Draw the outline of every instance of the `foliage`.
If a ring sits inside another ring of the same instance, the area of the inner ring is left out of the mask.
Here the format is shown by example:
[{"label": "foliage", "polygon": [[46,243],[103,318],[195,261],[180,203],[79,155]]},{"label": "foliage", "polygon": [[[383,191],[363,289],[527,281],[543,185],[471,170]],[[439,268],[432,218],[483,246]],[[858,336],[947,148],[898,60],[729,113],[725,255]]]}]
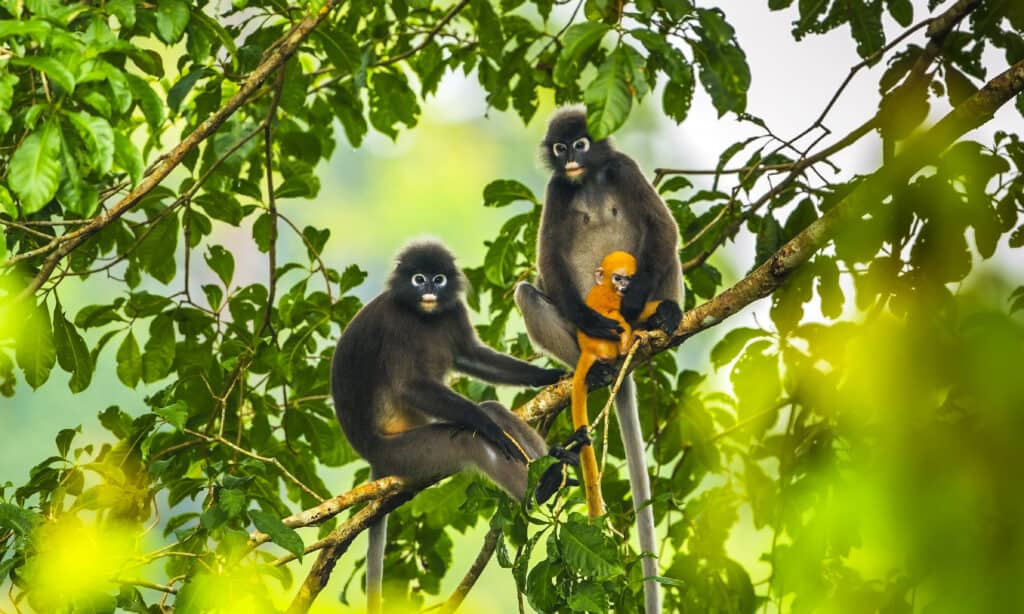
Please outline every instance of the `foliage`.
[{"label": "foliage", "polygon": [[[550,0],[466,0],[439,5],[427,0],[286,3],[238,0],[232,3],[0,1],[0,256],[3,260],[0,392],[12,396],[18,375],[38,389],[59,365],[75,393],[96,385],[97,363],[114,363],[121,384],[142,391],[140,410],[115,406],[96,409],[110,443],[75,446],[76,429],[63,429],[24,484],[0,487],[0,573],[34,609],[158,610],[149,588],[170,592],[185,612],[235,594],[265,605],[269,579],[290,588],[291,575],[270,550],[246,545],[254,528],[295,556],[314,540],[279,520],[331,496],[317,470],[359,462],[340,433],[327,398],[332,343],[361,305],[351,293],[367,276],[354,265],[337,271],[319,257],[331,232],[293,224],[276,200],[313,197],[321,187],[314,169],[335,150],[334,122],[357,148],[371,128],[390,137],[417,125],[421,102],[449,71],[476,75],[491,107],[531,120],[545,91],[559,103],[586,101],[590,130],[600,138],[621,128],[638,102],[660,90],[662,112],[679,123],[687,117],[698,79],[719,114],[738,113],[755,133],[721,153],[712,185],[700,188],[670,169],[659,172],[659,186],[682,231],[688,308],[719,294],[725,275],[709,258],[730,240],[753,234],[756,267],[857,187],[859,176],[826,183],[814,169],[843,147],[815,151],[827,112],[798,138],[786,142],[745,109],[751,71],[722,10],[685,1],[581,1],[569,15]],[[962,140],[852,223],[772,296],[771,326],[731,329],[709,354],[714,367],[729,373],[726,390],[663,353],[636,371],[652,451],[656,516],[666,541],[661,557],[668,610],[750,612],[769,601],[784,610],[879,609],[908,612],[922,602],[952,611],[1011,610],[1024,605],[1017,580],[1024,566],[1019,519],[1023,502],[1007,469],[1018,463],[1021,394],[1014,377],[1022,359],[1024,327],[990,296],[1010,294],[1010,312],[1024,308],[1024,292],[994,284],[973,294],[953,292],[984,259],[1024,244],[1024,144],[1019,133],[1000,132],[993,143]],[[472,476],[459,476],[421,494],[393,515],[386,579],[415,601],[436,593],[452,562],[453,538],[484,517],[503,531],[497,556],[536,611],[640,611],[640,556],[630,548],[631,507],[613,426],[603,487],[610,509],[607,525],[589,523],[578,512],[579,494],[552,508],[521,508]],[[859,136],[876,128],[889,149],[916,131],[939,96],[960,106],[988,75],[986,48],[998,48],[1010,64],[1024,59],[1024,13],[1017,2],[966,2],[968,17],[928,32],[928,45],[886,45],[883,18],[909,28],[916,14],[909,0],[768,1],[771,9],[796,11],[792,33],[797,39],[848,25],[860,57],[889,64],[879,83],[879,113]],[[513,284],[532,275],[540,201],[524,184],[503,178],[486,187],[485,206],[532,203],[497,230],[482,265],[468,269],[471,306],[489,314],[481,338],[524,356],[535,355],[525,336],[505,344]],[[244,226],[267,259],[266,283],[238,284],[234,256],[215,231]],[[226,119],[218,114],[299,27],[327,14],[292,56]],[[112,279],[119,291],[71,314],[60,302],[60,284],[69,277]],[[739,561],[728,539],[743,517],[770,538],[754,545],[762,560]],[[47,559],[53,542],[85,525],[89,541],[69,559]],[[282,261],[276,247],[281,233],[293,233],[306,250],[300,261]],[[175,156],[161,156],[170,145],[212,127],[216,132]],[[54,568],[95,582],[63,589],[53,583]],[[460,380],[459,389],[477,398],[494,397],[489,387]],[[165,165],[177,165],[174,176],[155,187],[145,182]],[[205,265],[215,282],[195,287],[195,271]],[[566,436],[568,425],[555,422],[551,438]],[[118,545],[113,559],[97,543]]]}]

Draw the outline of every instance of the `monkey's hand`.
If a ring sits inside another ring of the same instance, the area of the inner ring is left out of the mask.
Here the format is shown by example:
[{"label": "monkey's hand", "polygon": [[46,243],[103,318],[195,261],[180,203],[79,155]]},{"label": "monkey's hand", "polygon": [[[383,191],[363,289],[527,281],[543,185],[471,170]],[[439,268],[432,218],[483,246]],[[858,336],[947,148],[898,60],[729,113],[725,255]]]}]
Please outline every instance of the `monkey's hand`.
[{"label": "monkey's hand", "polygon": [[577,317],[574,323],[577,328],[589,337],[614,341],[618,341],[623,330],[621,326],[613,319],[604,316],[582,303],[577,312]]},{"label": "monkey's hand", "polygon": [[537,376],[530,383],[531,386],[539,387],[549,385],[558,382],[568,373],[562,369],[556,368],[544,369],[541,369]]},{"label": "monkey's hand", "polygon": [[489,418],[475,427],[478,434],[489,441],[506,459],[513,460],[526,464],[529,460],[525,455],[522,448],[495,422]]},{"label": "monkey's hand", "polygon": [[655,312],[644,322],[642,328],[645,330],[660,330],[669,335],[675,332],[679,325],[683,314],[681,308],[675,301],[667,300],[662,300],[658,305]]},{"label": "monkey's hand", "polygon": [[647,274],[638,272],[631,280],[621,301],[620,312],[622,316],[627,322],[635,323],[642,312],[653,288],[653,280],[651,276]]}]

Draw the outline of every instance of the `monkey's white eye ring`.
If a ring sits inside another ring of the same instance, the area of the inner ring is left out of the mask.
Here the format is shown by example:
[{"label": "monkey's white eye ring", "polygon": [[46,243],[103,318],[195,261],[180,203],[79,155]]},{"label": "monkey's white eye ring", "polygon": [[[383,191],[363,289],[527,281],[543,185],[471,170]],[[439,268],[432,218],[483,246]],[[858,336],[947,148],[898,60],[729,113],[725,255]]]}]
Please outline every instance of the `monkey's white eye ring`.
[{"label": "monkey's white eye ring", "polygon": [[439,274],[434,276],[432,281],[435,286],[443,287],[446,284],[447,280],[446,276],[442,274]]},{"label": "monkey's white eye ring", "polygon": [[420,286],[424,285],[427,281],[426,276],[420,273],[417,273],[412,276],[411,280],[413,285]]},{"label": "monkey's white eye ring", "polygon": [[559,142],[553,144],[552,148],[553,152],[556,156],[560,156],[565,154],[569,148],[563,143]]},{"label": "monkey's white eye ring", "polygon": [[590,147],[590,142],[588,138],[584,137],[573,142],[573,147],[576,151],[583,152],[587,152]]}]

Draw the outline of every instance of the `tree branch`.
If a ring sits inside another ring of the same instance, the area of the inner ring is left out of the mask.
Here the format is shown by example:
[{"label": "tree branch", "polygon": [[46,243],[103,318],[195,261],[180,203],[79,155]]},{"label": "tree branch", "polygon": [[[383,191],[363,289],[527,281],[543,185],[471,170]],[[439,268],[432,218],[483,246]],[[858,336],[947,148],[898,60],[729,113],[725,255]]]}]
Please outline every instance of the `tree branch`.
[{"label": "tree branch", "polygon": [[[285,525],[294,528],[318,525],[335,516],[348,508],[363,502],[384,497],[401,491],[406,485],[401,479],[393,476],[389,476],[363,484],[347,492],[329,499],[314,507],[287,517],[282,520]],[[256,531],[251,534],[249,542],[250,546],[257,546],[269,541],[270,537],[262,532]]]},{"label": "tree branch", "polygon": [[212,134],[259,90],[265,80],[287,60],[298,47],[342,0],[325,0],[323,6],[314,14],[308,16],[271,47],[266,57],[240,86],[237,92],[217,111],[201,123],[154,167],[153,172],[142,180],[132,191],[109,209],[78,228],[57,237],[43,247],[17,255],[7,261],[6,266],[42,254],[51,252],[31,282],[12,300],[17,303],[33,295],[49,278],[61,260],[93,234],[107,226],[130,210],[177,167],[187,154]]}]

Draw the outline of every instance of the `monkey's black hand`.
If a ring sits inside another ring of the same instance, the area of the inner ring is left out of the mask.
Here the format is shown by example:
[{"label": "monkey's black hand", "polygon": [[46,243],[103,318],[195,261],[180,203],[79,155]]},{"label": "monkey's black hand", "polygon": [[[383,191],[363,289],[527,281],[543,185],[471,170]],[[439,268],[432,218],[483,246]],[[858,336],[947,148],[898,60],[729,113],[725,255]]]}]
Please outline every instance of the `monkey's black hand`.
[{"label": "monkey's black hand", "polygon": [[599,388],[609,385],[614,381],[617,371],[614,364],[599,361],[594,363],[586,375],[585,382],[589,390],[593,390]]},{"label": "monkey's black hand", "polygon": [[489,419],[476,427],[477,432],[483,437],[492,443],[500,453],[504,455],[506,459],[518,461],[525,464],[529,461],[521,447],[496,423]]},{"label": "monkey's black hand", "polygon": [[534,380],[530,382],[530,385],[538,387],[545,386],[555,383],[562,379],[567,373],[564,369],[553,368],[551,369],[542,369],[541,371]]},{"label": "monkey's black hand", "polygon": [[642,312],[650,295],[653,285],[653,280],[650,275],[639,272],[631,280],[621,301],[620,312],[625,320],[632,323],[635,322]]},{"label": "monkey's black hand", "polygon": [[676,302],[669,300],[664,300],[659,303],[654,314],[645,321],[641,328],[645,330],[660,330],[670,335],[677,329],[683,315],[680,307]]},{"label": "monkey's black hand", "polygon": [[615,320],[606,317],[582,303],[577,314],[577,318],[575,322],[576,327],[589,337],[614,341],[618,341],[623,330]]}]

